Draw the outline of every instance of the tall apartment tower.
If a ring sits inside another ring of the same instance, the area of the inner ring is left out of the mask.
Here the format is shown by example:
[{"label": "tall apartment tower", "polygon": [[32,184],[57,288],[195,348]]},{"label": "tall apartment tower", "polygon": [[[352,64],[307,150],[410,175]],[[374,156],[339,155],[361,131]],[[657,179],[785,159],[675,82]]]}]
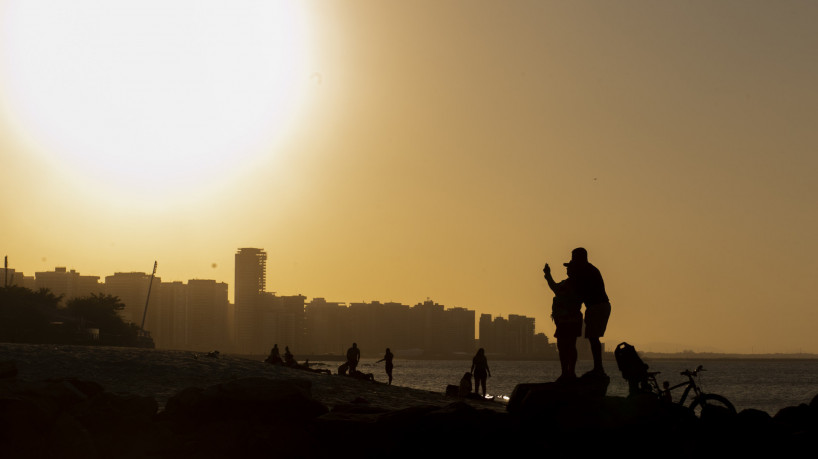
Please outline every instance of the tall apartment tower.
[{"label": "tall apartment tower", "polygon": [[[105,278],[104,293],[118,297],[125,307],[118,313],[125,321],[141,326],[146,310],[146,301],[149,301],[145,326],[151,332],[155,325],[154,318],[159,307],[160,300],[157,295],[152,295],[148,299],[148,292],[151,287],[151,275],[140,272],[132,272],[122,273],[118,272]],[[158,290],[161,283],[161,278],[155,277],[152,286]]]},{"label": "tall apartment tower", "polygon": [[187,296],[187,339],[186,348],[199,351],[205,351],[215,349],[224,349],[228,335],[225,326],[228,321],[227,315],[228,309],[228,287],[226,283],[217,282],[213,280],[202,280],[192,279],[188,281]]},{"label": "tall apartment tower", "polygon": [[235,315],[235,336],[238,353],[246,354],[263,354],[267,352],[261,348],[262,299],[266,286],[266,266],[267,254],[262,249],[254,248],[240,248],[235,255],[235,282],[234,293]]}]

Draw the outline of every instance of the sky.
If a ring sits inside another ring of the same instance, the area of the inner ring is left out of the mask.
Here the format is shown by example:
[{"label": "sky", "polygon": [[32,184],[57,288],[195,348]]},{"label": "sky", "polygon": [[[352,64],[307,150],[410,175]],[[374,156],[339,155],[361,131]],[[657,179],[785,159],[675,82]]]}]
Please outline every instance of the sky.
[{"label": "sky", "polygon": [[603,275],[613,309],[604,340],[611,349],[624,340],[641,350],[758,353],[818,352],[818,300],[813,290],[818,271],[818,90],[818,3],[807,1],[430,1],[201,1],[0,0],[0,246],[11,267],[30,276],[59,266],[103,278],[116,272],[150,272],[156,260],[161,280],[215,279],[233,286],[234,253],[244,246],[267,251],[267,291],[342,302],[393,301],[411,305],[427,300],[495,316],[522,315],[536,318],[536,330],[552,336],[551,295],[541,271],[547,261],[560,281],[572,249],[582,245]]}]

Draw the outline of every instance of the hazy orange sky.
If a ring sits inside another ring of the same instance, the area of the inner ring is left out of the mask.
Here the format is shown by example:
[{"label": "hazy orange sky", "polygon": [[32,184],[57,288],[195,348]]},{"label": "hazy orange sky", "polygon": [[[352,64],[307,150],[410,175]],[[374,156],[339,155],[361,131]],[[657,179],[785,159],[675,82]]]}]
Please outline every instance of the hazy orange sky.
[{"label": "hazy orange sky", "polygon": [[583,245],[604,277],[613,308],[605,343],[628,341],[641,350],[755,352],[818,352],[818,241],[818,90],[818,3],[807,1],[360,1],[247,2],[243,1],[0,1],[0,246],[11,267],[28,275],[62,266],[93,276],[151,269],[156,259],[161,280],[215,279],[233,285],[233,256],[239,247],[259,247],[268,251],[267,290],[343,302],[394,301],[412,305],[429,298],[441,304],[497,315],[519,314],[536,317],[537,331],[553,335],[550,292],[540,270],[549,261],[559,281],[572,248]]}]

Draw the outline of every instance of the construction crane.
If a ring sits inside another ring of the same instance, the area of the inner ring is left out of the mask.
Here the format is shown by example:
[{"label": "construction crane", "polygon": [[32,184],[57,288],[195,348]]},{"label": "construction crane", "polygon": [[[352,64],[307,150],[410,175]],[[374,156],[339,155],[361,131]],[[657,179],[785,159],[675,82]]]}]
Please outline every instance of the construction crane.
[{"label": "construction crane", "polygon": [[149,283],[146,301],[141,325],[138,336],[138,347],[147,347],[151,348],[155,347],[153,340],[150,335],[150,332],[145,330],[145,323],[150,297],[152,283],[156,273],[158,263],[155,260]]}]

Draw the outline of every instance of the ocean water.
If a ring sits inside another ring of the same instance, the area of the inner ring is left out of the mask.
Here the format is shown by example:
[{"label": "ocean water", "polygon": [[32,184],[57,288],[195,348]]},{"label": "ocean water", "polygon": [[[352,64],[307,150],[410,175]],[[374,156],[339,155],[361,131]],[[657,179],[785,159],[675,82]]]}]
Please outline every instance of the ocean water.
[{"label": "ocean water", "polygon": [[[728,359],[682,360],[668,359],[655,361],[647,360],[649,370],[662,372],[656,377],[659,382],[666,380],[672,385],[687,381],[680,373],[687,369],[693,370],[699,365],[704,366],[698,381],[705,392],[719,394],[730,400],[739,411],[750,408],[761,410],[773,415],[782,408],[810,402],[818,393],[818,360],[808,359]],[[393,384],[434,391],[444,391],[447,384],[457,384],[464,373],[470,370],[471,360],[440,360],[434,361],[412,360],[401,360],[395,357],[393,373]],[[560,374],[559,361],[488,361],[492,375],[487,382],[487,394],[497,396],[510,396],[516,384],[554,381]],[[618,396],[628,396],[628,383],[621,375],[614,361],[605,361],[605,368],[610,380],[607,395]],[[375,365],[375,359],[364,359],[359,370],[374,374],[377,380],[387,380],[382,362]],[[591,369],[592,361],[579,361],[578,374]],[[680,397],[683,387],[672,392],[675,397]],[[338,366],[334,363],[327,362],[327,366]]]},{"label": "ocean water", "polygon": [[[197,358],[189,351],[102,347],[8,344],[0,343],[0,361],[16,361],[20,378],[39,380],[51,377],[72,377],[97,381],[110,391],[153,396],[162,406],[167,398],[188,387],[215,384],[239,377],[262,376],[271,369],[259,361],[225,356],[219,359]],[[700,364],[705,367],[699,382],[706,392],[719,394],[729,399],[739,411],[748,408],[763,410],[772,415],[782,408],[810,402],[818,393],[818,359],[734,359],[669,360],[647,360],[651,371],[661,372],[657,379],[675,384],[686,380],[679,373],[686,369],[694,369]],[[403,360],[396,355],[393,372],[395,385],[442,393],[449,384],[457,384],[464,373],[470,370],[471,360]],[[492,375],[487,381],[487,393],[501,399],[510,395],[517,384],[555,381],[559,374],[559,363],[555,361],[488,361]],[[605,361],[606,370],[610,378],[608,396],[627,396],[627,383],[621,376],[614,361]],[[358,370],[373,374],[378,381],[387,381],[383,363],[364,358]],[[311,367],[336,370],[340,362],[311,361]],[[591,361],[579,361],[578,373],[590,370]]]}]

